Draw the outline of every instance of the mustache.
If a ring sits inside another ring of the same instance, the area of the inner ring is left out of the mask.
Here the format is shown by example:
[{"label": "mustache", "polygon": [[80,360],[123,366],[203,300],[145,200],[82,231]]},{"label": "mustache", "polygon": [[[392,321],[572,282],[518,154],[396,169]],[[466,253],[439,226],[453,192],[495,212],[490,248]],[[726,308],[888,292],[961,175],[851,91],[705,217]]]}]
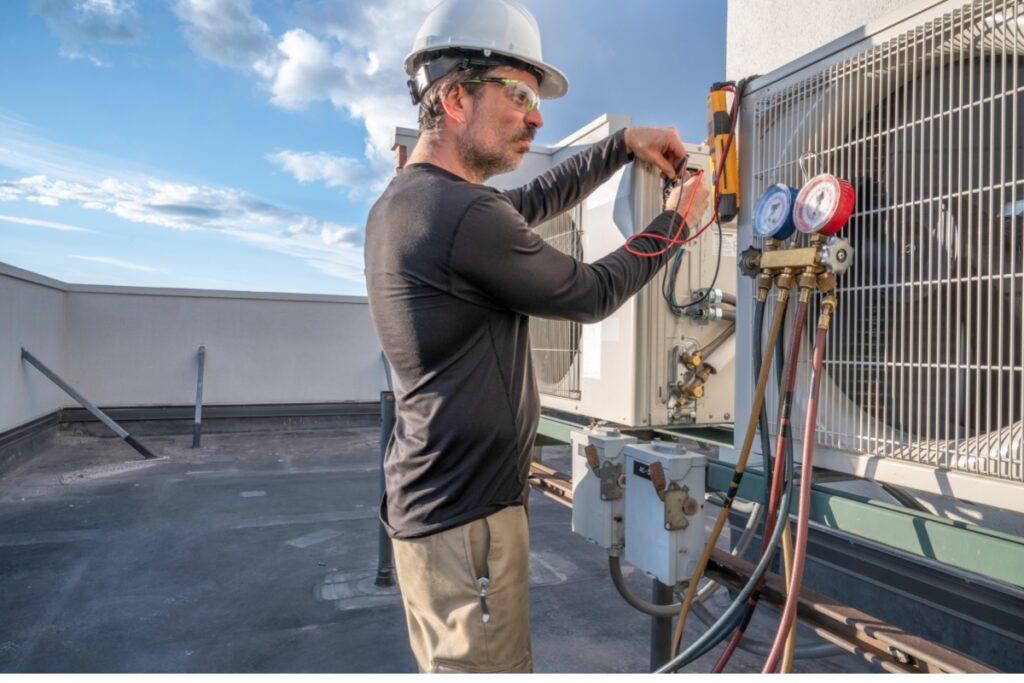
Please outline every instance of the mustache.
[{"label": "mustache", "polygon": [[536,127],[531,125],[525,125],[516,138],[518,140],[524,140],[532,142],[536,135]]}]

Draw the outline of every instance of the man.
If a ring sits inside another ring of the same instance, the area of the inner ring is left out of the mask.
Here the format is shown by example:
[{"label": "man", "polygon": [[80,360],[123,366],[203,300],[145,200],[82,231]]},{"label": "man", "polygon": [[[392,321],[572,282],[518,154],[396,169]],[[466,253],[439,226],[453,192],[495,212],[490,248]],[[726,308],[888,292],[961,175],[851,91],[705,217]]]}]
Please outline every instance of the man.
[{"label": "man", "polygon": [[[420,102],[420,139],[407,164],[371,210],[367,224],[365,257],[371,316],[393,372],[398,421],[385,460],[386,493],[380,515],[391,537],[413,651],[421,671],[532,671],[527,594],[529,547],[525,502],[530,454],[540,412],[528,335],[529,315],[595,323],[612,313],[657,273],[672,253],[645,259],[620,249],[592,264],[580,263],[544,243],[530,228],[578,203],[633,157],[654,164],[672,178],[686,153],[674,130],[633,128],[615,134],[518,189],[502,192],[481,184],[487,177],[517,168],[542,122],[538,99],[561,96],[569,87],[565,77],[540,59],[540,36],[532,16],[513,0],[446,0],[428,16],[406,64],[414,99]],[[701,217],[707,205],[707,191],[690,181],[682,186],[682,207],[693,197],[692,217]],[[665,235],[679,226],[679,217],[666,210],[646,230]],[[633,242],[634,249],[657,252],[665,243],[644,237]],[[679,188],[668,201],[679,203]]]}]

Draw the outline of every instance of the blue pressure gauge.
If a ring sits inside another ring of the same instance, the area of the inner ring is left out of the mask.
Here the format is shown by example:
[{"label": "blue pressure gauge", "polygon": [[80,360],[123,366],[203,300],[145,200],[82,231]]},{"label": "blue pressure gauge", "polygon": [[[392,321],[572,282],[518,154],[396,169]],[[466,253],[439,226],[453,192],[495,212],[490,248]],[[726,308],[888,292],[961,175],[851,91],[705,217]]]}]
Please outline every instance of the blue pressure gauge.
[{"label": "blue pressure gauge", "polygon": [[800,190],[781,184],[777,184],[768,188],[758,201],[754,213],[754,231],[760,237],[784,240],[791,236],[795,230],[795,225],[793,219],[793,207]]}]

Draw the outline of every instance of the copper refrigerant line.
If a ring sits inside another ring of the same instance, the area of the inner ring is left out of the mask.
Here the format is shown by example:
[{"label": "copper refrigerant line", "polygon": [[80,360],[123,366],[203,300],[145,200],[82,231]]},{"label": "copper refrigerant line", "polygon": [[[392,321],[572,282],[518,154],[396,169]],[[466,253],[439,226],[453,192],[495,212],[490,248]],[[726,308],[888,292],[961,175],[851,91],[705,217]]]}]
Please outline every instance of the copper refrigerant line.
[{"label": "copper refrigerant line", "polygon": [[[783,670],[791,669],[795,644],[795,612],[806,549],[806,520],[810,510],[802,507],[795,550],[789,532],[788,513],[792,491],[792,453],[789,443],[791,432],[790,421],[804,322],[815,291],[823,294],[815,359],[819,364],[812,380],[817,383],[824,351],[823,338],[835,307],[836,274],[844,271],[852,259],[852,249],[846,241],[814,234],[806,248],[784,249],[779,241],[766,238],[764,250],[750,249],[740,258],[743,272],[757,279],[756,317],[763,323],[764,311],[772,286],[778,289],[773,318],[766,342],[767,349],[776,349],[793,285],[797,286],[797,305],[789,351],[780,390],[775,461],[763,536],[761,559],[746,585],[733,603],[700,638],[682,653],[676,655],[698,587],[734,502],[761,421],[771,362],[761,363],[748,426],[734,475],[721,510],[688,586],[679,614],[673,641],[673,659],[658,671],[675,671],[701,656],[732,633],[728,648],[714,669],[720,672],[740,642],[758,601],[766,572],[781,539],[784,547],[787,584],[792,586],[786,597],[792,598],[791,617],[782,619],[768,661],[774,671],[784,651]],[[810,476],[808,455],[813,458],[814,421],[807,422],[804,438],[804,479]],[[807,414],[812,417],[818,405],[815,390]],[[801,501],[806,496],[809,504],[810,481],[801,490]],[[761,329],[758,325],[755,344],[761,344]]]}]

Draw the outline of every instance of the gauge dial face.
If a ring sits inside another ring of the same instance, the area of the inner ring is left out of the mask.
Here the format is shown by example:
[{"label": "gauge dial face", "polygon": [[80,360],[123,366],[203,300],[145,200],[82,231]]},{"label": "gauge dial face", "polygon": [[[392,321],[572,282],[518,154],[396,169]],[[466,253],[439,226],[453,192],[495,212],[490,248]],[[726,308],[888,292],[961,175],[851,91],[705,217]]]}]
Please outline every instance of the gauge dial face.
[{"label": "gauge dial face", "polygon": [[770,187],[764,194],[758,202],[755,211],[754,230],[759,236],[780,239],[784,239],[792,233],[791,214],[795,190],[781,184]]},{"label": "gauge dial face", "polygon": [[794,222],[797,230],[810,234],[814,233],[833,234],[839,230],[848,218],[853,206],[853,190],[849,183],[829,174],[823,174],[813,178],[801,189],[794,208]]}]

